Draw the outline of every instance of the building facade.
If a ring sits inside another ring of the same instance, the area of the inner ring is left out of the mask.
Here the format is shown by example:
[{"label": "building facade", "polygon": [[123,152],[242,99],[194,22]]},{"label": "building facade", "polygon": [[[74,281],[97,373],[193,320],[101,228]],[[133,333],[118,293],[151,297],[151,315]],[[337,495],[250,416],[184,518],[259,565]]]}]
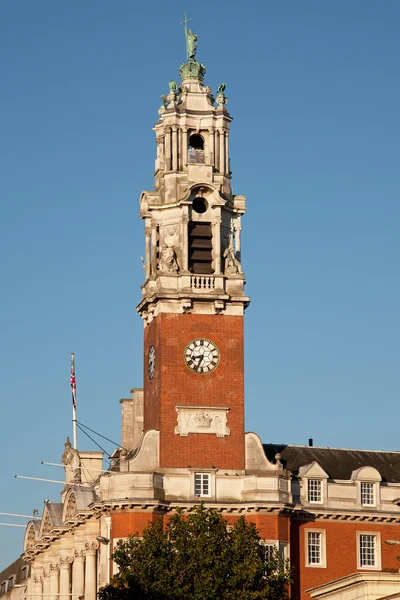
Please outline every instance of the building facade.
[{"label": "building facade", "polygon": [[242,515],[256,524],[266,544],[276,547],[294,566],[293,600],[330,597],[342,586],[354,588],[352,577],[385,573],[382,597],[387,594],[387,581],[399,586],[400,453],[356,451],[263,444],[255,433],[244,433],[244,312],[249,304],[242,265],[241,232],[247,199],[232,192],[229,150],[230,117],[223,83],[214,94],[204,83],[205,66],[196,59],[197,35],[187,32],[188,60],[179,67],[180,83],[171,80],[154,128],[156,139],[155,189],[140,196],[140,216],[144,220],[145,274],[138,311],[144,323],[144,386],[131,390],[132,396],[122,400],[122,445],[113,453],[111,469],[101,474],[101,453],[78,453],[67,440],[63,460],[67,479],[60,503],[46,502],[41,520],[27,524],[23,557],[32,567],[26,597],[95,600],[98,588],[107,583],[114,570],[111,554],[118,541],[133,533],[141,533],[148,523],[167,516],[179,506],[188,511],[201,501],[218,509],[231,524]]}]

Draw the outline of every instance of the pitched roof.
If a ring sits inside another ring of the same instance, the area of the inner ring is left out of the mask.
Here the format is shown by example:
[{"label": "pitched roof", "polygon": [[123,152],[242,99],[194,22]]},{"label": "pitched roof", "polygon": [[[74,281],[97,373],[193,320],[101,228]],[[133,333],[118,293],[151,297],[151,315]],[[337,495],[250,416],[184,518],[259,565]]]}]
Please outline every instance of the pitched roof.
[{"label": "pitched roof", "polygon": [[365,466],[375,467],[382,476],[382,480],[391,483],[400,481],[400,451],[378,451],[320,447],[312,446],[300,446],[280,444],[262,444],[268,460],[275,463],[275,455],[280,452],[282,465],[296,476],[300,467],[316,461],[324,469],[331,479],[349,480],[353,471]]}]

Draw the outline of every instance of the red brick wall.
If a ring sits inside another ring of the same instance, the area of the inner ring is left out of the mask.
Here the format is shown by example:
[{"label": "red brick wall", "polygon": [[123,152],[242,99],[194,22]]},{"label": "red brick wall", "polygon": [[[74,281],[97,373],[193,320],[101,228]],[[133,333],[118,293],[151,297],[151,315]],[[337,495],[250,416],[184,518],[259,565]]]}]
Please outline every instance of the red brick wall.
[{"label": "red brick wall", "polygon": [[[160,430],[160,414],[161,364],[160,358],[161,354],[159,327],[160,320],[156,318],[144,329],[144,421],[144,432],[153,429]],[[154,375],[152,380],[149,379],[148,372],[148,356],[150,345],[154,345],[156,353],[156,358]]]},{"label": "red brick wall", "polygon": [[[292,590],[292,600],[309,600],[310,596],[304,591],[344,576],[357,572],[357,532],[380,533],[381,545],[382,569],[399,569],[400,564],[396,557],[400,554],[399,546],[390,546],[384,543],[388,539],[400,539],[400,526],[362,522],[357,523],[320,521],[304,523],[295,522],[291,523],[291,560],[295,573],[295,583]],[[305,529],[326,530],[326,568],[320,567],[306,567]]]},{"label": "red brick wall", "polygon": [[[114,513],[111,518],[111,539],[127,538],[131,534],[137,534],[142,535],[144,528],[151,522],[157,521],[161,513],[155,512],[123,511],[125,512]],[[245,516],[248,521],[255,523],[261,537],[266,540],[273,541],[277,540],[284,541],[288,541],[289,523],[289,518],[271,514],[250,514]],[[231,525],[235,524],[239,517],[238,515],[224,515],[227,522]],[[172,514],[169,513],[162,516],[165,525]],[[113,543],[112,550],[117,546]]]},{"label": "red brick wall", "polygon": [[[160,460],[161,467],[177,468],[190,466],[208,468],[214,466],[221,469],[244,469],[244,362],[243,339],[243,317],[237,316],[179,314],[159,314],[145,330],[144,352],[145,356],[144,430],[154,428],[160,430]],[[228,426],[231,431],[230,437],[218,438],[213,434],[189,434],[186,438],[173,433],[177,422],[176,405],[217,406],[231,407],[228,416]],[[220,363],[213,373],[198,376],[186,367],[183,357],[186,344],[196,337],[206,337],[214,341],[220,350],[221,358]],[[156,369],[153,381],[149,380],[147,372],[148,349],[153,343],[156,350]]]}]

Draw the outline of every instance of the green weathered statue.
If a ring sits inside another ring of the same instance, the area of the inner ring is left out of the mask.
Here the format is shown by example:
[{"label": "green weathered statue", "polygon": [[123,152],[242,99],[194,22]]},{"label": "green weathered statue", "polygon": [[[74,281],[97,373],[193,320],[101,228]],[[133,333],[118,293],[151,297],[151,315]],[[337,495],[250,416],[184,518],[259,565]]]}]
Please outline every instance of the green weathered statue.
[{"label": "green weathered statue", "polygon": [[173,80],[171,79],[169,82],[169,86],[171,94],[172,93],[177,93],[178,89],[177,83]]},{"label": "green weathered statue", "polygon": [[226,87],[226,83],[221,83],[217,89],[217,95],[222,96],[224,96],[224,94]]},{"label": "green weathered statue", "polygon": [[185,31],[186,38],[186,42],[188,58],[190,59],[194,59],[196,54],[197,46],[197,36],[191,29],[187,31]]}]

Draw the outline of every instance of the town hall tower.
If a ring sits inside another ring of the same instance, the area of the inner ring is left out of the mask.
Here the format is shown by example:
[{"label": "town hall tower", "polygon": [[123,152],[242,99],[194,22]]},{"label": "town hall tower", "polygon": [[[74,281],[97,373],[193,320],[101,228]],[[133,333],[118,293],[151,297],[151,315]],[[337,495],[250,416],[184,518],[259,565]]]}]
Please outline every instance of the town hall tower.
[{"label": "town hall tower", "polygon": [[244,470],[244,366],[243,315],[249,300],[244,291],[244,276],[241,264],[241,217],[245,211],[245,197],[232,193],[229,151],[230,116],[226,108],[225,83],[219,85],[215,100],[210,88],[204,85],[205,66],[196,60],[197,36],[190,30],[186,33],[188,60],[180,66],[181,83],[169,82],[170,91],[159,111],[159,119],[155,126],[157,153],[155,165],[155,190],[142,192],[140,203],[140,213],[145,222],[145,280],[138,310],[144,321],[144,431],[156,430],[160,431],[160,468],[194,467]]}]

